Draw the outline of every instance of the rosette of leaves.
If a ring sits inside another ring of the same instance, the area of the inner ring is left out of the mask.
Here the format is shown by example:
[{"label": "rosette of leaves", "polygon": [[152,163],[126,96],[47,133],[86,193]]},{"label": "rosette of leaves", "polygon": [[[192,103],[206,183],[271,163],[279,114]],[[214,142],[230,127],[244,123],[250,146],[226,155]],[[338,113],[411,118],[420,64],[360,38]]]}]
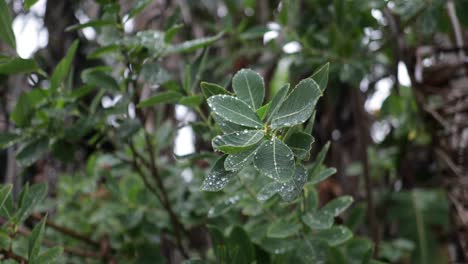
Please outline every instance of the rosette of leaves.
[{"label": "rosette of leaves", "polygon": [[263,177],[267,177],[271,180],[259,193],[259,199],[267,199],[277,193],[286,201],[293,201],[298,195],[307,181],[308,173],[302,162],[309,160],[309,153],[314,140],[311,134],[313,121],[313,114],[317,101],[322,95],[326,85],[328,76],[328,63],[312,76],[301,81],[291,90],[289,84],[284,85],[274,96],[270,102],[264,102],[265,90],[263,78],[257,73],[249,69],[242,69],[235,74],[232,80],[233,94],[218,85],[204,82],[201,84],[202,90],[212,111],[212,116],[223,133],[213,138],[212,143],[213,149],[225,154],[217,160],[202,185],[202,189],[206,191],[220,191],[235,177],[242,168],[253,165]]}]

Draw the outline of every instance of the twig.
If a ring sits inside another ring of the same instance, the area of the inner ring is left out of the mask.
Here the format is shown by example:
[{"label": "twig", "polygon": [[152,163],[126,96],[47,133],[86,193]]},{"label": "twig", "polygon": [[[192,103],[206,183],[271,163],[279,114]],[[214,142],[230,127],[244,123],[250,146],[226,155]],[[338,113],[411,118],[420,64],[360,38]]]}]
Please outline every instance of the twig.
[{"label": "twig", "polygon": [[189,256],[183,247],[181,234],[179,228],[183,231],[184,229],[183,225],[180,222],[177,216],[173,210],[166,190],[161,177],[157,168],[154,147],[151,140],[149,133],[145,130],[145,139],[147,150],[149,154],[150,158],[150,170],[157,184],[159,191],[160,191],[163,204],[170,217],[174,230],[175,237],[177,246],[181,252],[182,255],[186,258],[190,257]]},{"label": "twig", "polygon": [[[75,231],[59,225],[48,219],[46,221],[46,225],[51,228],[59,232],[86,243],[95,246],[99,246],[100,244],[99,242],[95,241],[90,238],[79,233]],[[40,214],[36,213],[32,213],[31,217],[40,222],[43,218]]]},{"label": "twig", "polygon": [[4,249],[0,249],[0,255],[2,255],[5,257],[2,259],[12,259],[19,263],[23,264],[27,264],[28,263],[27,259],[21,256],[14,253],[13,251]]},{"label": "twig", "polygon": [[359,157],[362,163],[363,167],[363,174],[365,187],[367,207],[367,213],[368,221],[370,226],[372,238],[375,244],[375,248],[374,255],[377,256],[379,249],[379,232],[377,224],[376,219],[374,208],[374,203],[372,190],[372,186],[370,174],[370,168],[369,159],[367,154],[368,138],[368,129],[366,125],[365,112],[361,101],[359,89],[354,88],[350,90],[352,90],[354,102],[353,105],[353,114],[355,121],[357,124],[357,130],[359,145]]}]

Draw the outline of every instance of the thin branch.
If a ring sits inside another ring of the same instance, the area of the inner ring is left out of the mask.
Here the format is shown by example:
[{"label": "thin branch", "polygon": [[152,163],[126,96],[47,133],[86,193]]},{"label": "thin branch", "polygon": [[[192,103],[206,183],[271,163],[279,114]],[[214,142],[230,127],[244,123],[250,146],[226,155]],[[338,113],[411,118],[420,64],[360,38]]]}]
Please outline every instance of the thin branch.
[{"label": "thin branch", "polygon": [[5,257],[2,259],[12,259],[19,263],[23,264],[27,264],[28,263],[27,259],[21,256],[14,253],[13,251],[4,249],[0,249],[0,255],[2,255]]},{"label": "thin branch", "polygon": [[[94,246],[99,246],[100,244],[99,242],[95,241],[88,237],[68,228],[59,225],[48,219],[46,221],[46,225],[51,228],[70,237],[74,238],[81,241]],[[40,222],[43,218],[40,214],[36,213],[32,213],[31,217]]]}]

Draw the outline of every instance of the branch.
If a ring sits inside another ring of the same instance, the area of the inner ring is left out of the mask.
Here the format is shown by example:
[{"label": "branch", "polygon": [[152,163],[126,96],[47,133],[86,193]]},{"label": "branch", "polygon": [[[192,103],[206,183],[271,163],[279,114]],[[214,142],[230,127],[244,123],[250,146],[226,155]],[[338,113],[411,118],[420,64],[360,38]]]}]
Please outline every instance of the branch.
[{"label": "branch", "polygon": [[[90,238],[79,233],[75,231],[59,225],[55,223],[48,219],[46,221],[46,225],[51,228],[59,232],[86,243],[95,246],[99,247],[100,243],[96,241],[95,241]],[[40,222],[43,218],[40,214],[36,213],[33,213],[30,217]]]},{"label": "branch", "polygon": [[21,256],[14,253],[13,251],[4,249],[0,249],[0,255],[2,255],[5,257],[2,259],[12,259],[19,263],[23,264],[27,264],[28,263],[27,259]]}]

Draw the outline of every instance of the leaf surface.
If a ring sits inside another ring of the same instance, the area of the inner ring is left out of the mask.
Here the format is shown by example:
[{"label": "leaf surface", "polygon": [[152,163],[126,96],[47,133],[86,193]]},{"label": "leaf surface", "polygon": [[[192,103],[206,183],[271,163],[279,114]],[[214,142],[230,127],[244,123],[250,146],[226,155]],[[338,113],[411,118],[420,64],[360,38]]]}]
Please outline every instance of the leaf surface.
[{"label": "leaf surface", "polygon": [[257,115],[246,103],[235,97],[227,95],[215,95],[207,99],[208,104],[214,113],[226,120],[239,125],[256,128],[262,128],[262,123]]}]

